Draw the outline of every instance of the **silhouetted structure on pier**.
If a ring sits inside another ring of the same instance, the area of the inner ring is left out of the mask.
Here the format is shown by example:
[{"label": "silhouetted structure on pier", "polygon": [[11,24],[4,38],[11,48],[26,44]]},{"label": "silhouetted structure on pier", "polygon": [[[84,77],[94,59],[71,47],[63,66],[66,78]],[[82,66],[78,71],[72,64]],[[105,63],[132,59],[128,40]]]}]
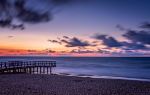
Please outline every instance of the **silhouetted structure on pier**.
[{"label": "silhouetted structure on pier", "polygon": [[52,74],[52,67],[56,67],[56,61],[8,61],[4,62],[0,62],[0,74],[11,73],[22,73],[37,74]]}]

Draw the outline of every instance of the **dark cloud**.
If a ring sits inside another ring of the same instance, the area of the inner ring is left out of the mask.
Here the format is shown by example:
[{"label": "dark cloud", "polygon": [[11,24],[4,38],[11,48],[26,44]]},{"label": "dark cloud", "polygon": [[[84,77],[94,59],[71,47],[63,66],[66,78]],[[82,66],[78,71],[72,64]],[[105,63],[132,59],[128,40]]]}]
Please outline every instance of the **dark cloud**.
[{"label": "dark cloud", "polygon": [[67,36],[63,36],[63,38],[68,39],[70,38]]},{"label": "dark cloud", "polygon": [[[142,43],[138,43],[137,41],[127,42],[128,41],[121,42],[120,40],[120,42],[114,38],[107,35],[102,35],[98,34],[93,37],[96,39],[102,41],[102,44],[108,47],[109,48],[110,48],[114,47],[126,50],[144,50],[148,49],[150,48],[146,47],[146,45]],[[133,37],[133,35],[129,35],[132,37]]]},{"label": "dark cloud", "polygon": [[50,53],[55,53],[57,52],[49,48],[46,49],[42,51],[44,51],[49,54]]},{"label": "dark cloud", "polygon": [[0,27],[6,28],[10,28],[14,29],[17,28],[24,29],[24,23],[30,23],[34,24],[43,22],[47,22],[52,20],[52,15],[53,17],[52,11],[57,7],[68,3],[72,1],[73,0],[1,0],[0,3]]},{"label": "dark cloud", "polygon": [[122,31],[126,30],[124,27],[119,24],[115,26],[117,27],[115,28],[117,28]]},{"label": "dark cloud", "polygon": [[69,52],[72,53],[77,53],[82,54],[89,53],[102,54],[111,54],[112,52],[108,50],[100,49],[95,50],[87,49],[81,49],[77,48],[79,49],[74,49]]},{"label": "dark cloud", "polygon": [[37,50],[26,50],[29,52],[37,52]]},{"label": "dark cloud", "polygon": [[87,46],[95,46],[95,44],[92,44],[87,41],[84,41],[80,39],[75,37],[71,38],[67,36],[63,36],[62,40],[61,38],[58,38],[58,40],[48,40],[49,42],[61,44],[66,46],[67,47],[77,47],[81,48],[82,47],[83,48]]},{"label": "dark cloud", "polygon": [[60,42],[64,43],[68,43],[69,42],[65,39],[61,39]]},{"label": "dark cloud", "polygon": [[140,49],[141,50],[145,50],[149,48],[147,47],[143,44],[136,43],[122,42],[121,43],[125,48],[122,49],[127,50],[139,50]]},{"label": "dark cloud", "polygon": [[127,31],[127,33],[123,34],[123,36],[134,43],[137,43],[146,44],[150,45],[150,32],[148,31],[140,31],[131,30]]},{"label": "dark cloud", "polygon": [[76,49],[72,49],[74,50],[70,51],[70,53],[82,53],[80,54],[85,53],[95,53],[97,51],[91,50],[86,50]]},{"label": "dark cloud", "polygon": [[107,35],[103,35],[97,34],[94,36],[95,39],[103,41],[101,42],[108,47],[121,47],[123,45],[114,38]]},{"label": "dark cloud", "polygon": [[8,36],[8,38],[13,38],[15,36]]},{"label": "dark cloud", "polygon": [[103,54],[111,54],[111,52],[107,50],[100,49],[99,48],[97,52]]},{"label": "dark cloud", "polygon": [[83,41],[75,37],[73,38],[68,39],[70,40],[63,40],[65,39],[61,40],[61,41],[65,43],[66,43],[66,47],[79,47],[92,46],[88,43],[90,42],[84,41]]},{"label": "dark cloud", "polygon": [[55,53],[57,51],[49,50],[48,49],[48,53]]},{"label": "dark cloud", "polygon": [[56,40],[47,40],[52,43],[56,43],[60,44],[62,43]]},{"label": "dark cloud", "polygon": [[149,22],[145,22],[143,23],[138,27],[146,29],[150,29],[150,23]]}]

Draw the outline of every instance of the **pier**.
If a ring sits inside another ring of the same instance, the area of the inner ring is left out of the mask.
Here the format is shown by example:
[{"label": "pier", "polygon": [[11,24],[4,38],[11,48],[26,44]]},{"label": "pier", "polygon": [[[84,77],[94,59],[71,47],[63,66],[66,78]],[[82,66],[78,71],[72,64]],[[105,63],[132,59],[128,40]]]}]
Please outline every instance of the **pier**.
[{"label": "pier", "polygon": [[56,61],[7,61],[5,62],[0,62],[0,74],[11,73],[22,73],[37,74],[52,74],[52,68],[55,67],[56,67]]}]

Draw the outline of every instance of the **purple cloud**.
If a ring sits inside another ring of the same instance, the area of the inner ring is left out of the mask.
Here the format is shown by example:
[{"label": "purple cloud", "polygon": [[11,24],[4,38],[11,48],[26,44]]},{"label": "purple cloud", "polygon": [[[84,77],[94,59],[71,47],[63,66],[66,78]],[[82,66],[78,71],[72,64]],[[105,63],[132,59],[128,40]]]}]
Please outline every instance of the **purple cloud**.
[{"label": "purple cloud", "polygon": [[93,39],[94,38],[98,40],[101,40],[104,46],[105,45],[108,47],[121,47],[123,45],[114,38],[107,35],[103,35],[98,34],[94,35]]},{"label": "purple cloud", "polygon": [[0,3],[0,27],[5,28],[10,28],[14,29],[17,28],[24,29],[24,23],[29,23],[34,24],[38,23],[51,21],[53,16],[52,11],[57,7],[68,3],[72,1],[68,0],[1,0]]},{"label": "purple cloud", "polygon": [[128,33],[123,34],[123,38],[124,37],[131,41],[135,43],[147,44],[150,45],[150,32],[148,31],[138,31],[130,30],[128,31],[126,32]]}]

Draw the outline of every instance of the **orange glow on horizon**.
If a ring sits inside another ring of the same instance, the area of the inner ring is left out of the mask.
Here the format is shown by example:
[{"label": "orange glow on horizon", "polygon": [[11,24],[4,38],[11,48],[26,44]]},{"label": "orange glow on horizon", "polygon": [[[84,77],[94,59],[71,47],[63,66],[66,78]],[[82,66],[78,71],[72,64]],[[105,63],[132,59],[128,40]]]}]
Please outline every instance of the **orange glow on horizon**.
[{"label": "orange glow on horizon", "polygon": [[90,56],[88,57],[92,56],[90,57],[94,56],[92,57],[97,56],[104,56],[102,54],[98,53],[76,53],[64,52],[66,51],[62,52],[57,51],[56,53],[56,51],[52,52],[54,51],[49,52],[45,50],[31,50],[17,49],[2,49],[1,47],[0,52],[0,56],[25,56],[23,55],[28,56],[33,56],[31,55],[36,56],[55,56],[53,57],[68,56],[81,57],[88,56],[86,57]]}]

